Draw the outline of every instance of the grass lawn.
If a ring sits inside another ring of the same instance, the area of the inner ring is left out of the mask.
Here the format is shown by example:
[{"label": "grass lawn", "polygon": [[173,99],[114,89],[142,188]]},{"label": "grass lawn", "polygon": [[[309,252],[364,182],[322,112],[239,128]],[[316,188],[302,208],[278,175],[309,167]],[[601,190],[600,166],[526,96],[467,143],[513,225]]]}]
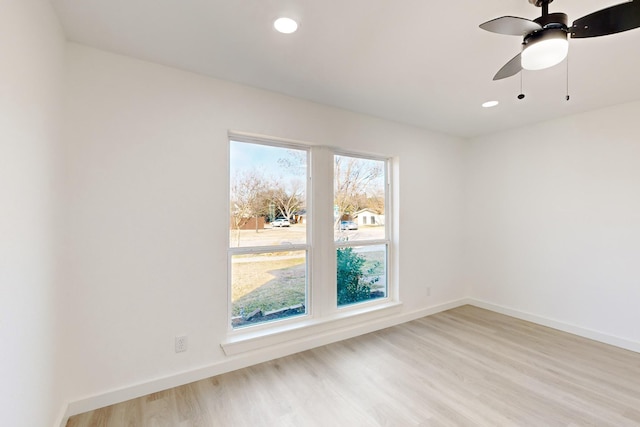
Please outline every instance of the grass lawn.
[{"label": "grass lawn", "polygon": [[285,257],[274,257],[274,260],[264,256],[258,257],[252,257],[250,261],[233,263],[232,308],[233,316],[250,313],[259,308],[264,312],[300,304],[305,304],[305,291],[306,283],[305,274],[306,266],[304,257],[292,255]]}]

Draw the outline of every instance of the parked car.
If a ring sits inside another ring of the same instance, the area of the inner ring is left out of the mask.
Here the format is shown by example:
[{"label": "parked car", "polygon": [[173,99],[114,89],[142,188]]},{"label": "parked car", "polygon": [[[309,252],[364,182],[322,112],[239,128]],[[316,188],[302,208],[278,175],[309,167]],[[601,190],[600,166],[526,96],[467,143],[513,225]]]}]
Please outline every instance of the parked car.
[{"label": "parked car", "polygon": [[272,227],[288,227],[290,226],[290,222],[288,219],[284,218],[277,218],[271,223]]},{"label": "parked car", "polygon": [[341,221],[340,225],[340,229],[343,230],[358,230],[358,224],[352,221]]}]

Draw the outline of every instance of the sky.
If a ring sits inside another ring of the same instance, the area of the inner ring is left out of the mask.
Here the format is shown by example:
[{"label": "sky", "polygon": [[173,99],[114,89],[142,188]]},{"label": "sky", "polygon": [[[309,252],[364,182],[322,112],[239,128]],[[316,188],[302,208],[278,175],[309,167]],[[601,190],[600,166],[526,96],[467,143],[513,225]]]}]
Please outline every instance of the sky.
[{"label": "sky", "polygon": [[[230,163],[232,174],[236,171],[257,169],[262,172],[267,176],[273,176],[278,177],[283,175],[282,166],[278,163],[278,159],[287,158],[287,152],[291,149],[287,148],[277,147],[266,145],[231,141],[230,148]],[[294,150],[301,153],[307,153],[303,150]]]}]

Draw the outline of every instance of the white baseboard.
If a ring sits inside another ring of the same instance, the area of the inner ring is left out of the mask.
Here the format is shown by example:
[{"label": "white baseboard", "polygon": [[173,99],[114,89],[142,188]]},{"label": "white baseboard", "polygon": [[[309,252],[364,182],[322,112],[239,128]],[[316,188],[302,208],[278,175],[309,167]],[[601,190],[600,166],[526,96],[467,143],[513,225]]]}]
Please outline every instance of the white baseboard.
[{"label": "white baseboard", "polygon": [[571,324],[564,322],[509,308],[481,300],[472,298],[468,298],[466,303],[474,306],[520,319],[569,333],[586,338],[632,351],[640,353],[640,342],[633,341]]},{"label": "white baseboard", "polygon": [[266,348],[261,350],[237,355],[220,362],[140,383],[75,400],[69,403],[62,416],[60,427],[64,427],[67,419],[71,416],[125,401],[170,388],[179,386],[274,359],[328,344],[379,330],[461,306],[469,303],[468,299],[460,299],[415,311],[388,316],[368,322],[358,322],[328,331]]}]

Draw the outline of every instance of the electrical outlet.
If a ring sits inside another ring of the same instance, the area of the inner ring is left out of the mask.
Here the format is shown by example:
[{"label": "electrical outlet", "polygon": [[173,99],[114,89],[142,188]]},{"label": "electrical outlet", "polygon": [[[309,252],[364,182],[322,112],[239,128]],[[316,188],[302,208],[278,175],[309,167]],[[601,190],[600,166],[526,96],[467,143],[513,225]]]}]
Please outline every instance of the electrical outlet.
[{"label": "electrical outlet", "polygon": [[427,287],[427,296],[431,296],[431,287]]},{"label": "electrical outlet", "polygon": [[176,353],[183,352],[187,351],[188,345],[188,341],[187,336],[176,336],[175,339],[175,351]]}]

